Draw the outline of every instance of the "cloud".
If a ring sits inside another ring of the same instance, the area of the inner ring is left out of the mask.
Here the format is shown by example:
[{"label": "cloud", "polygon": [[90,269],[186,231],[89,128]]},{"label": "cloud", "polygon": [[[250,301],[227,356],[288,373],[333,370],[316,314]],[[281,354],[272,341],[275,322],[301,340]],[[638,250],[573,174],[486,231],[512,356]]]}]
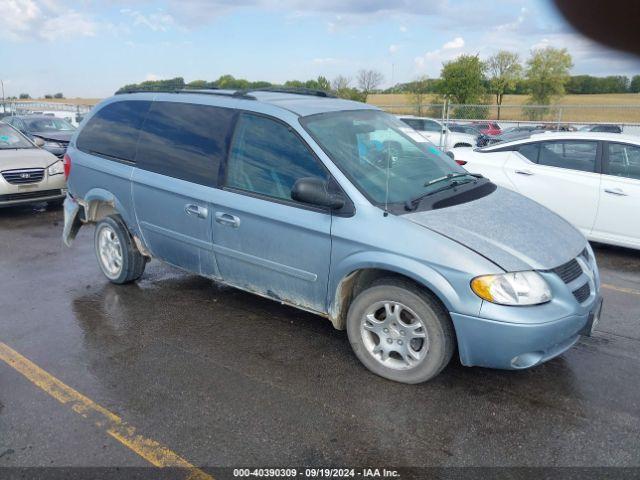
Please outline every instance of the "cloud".
[{"label": "cloud", "polygon": [[89,16],[68,8],[62,3],[56,0],[0,0],[0,9],[3,13],[2,18],[2,26],[0,30],[0,37],[12,41],[19,41],[40,40],[51,41],[62,39],[77,38],[81,36],[94,36],[100,25]]},{"label": "cloud", "polygon": [[132,10],[127,8],[120,11],[123,14],[133,19],[133,26],[143,26],[148,28],[153,31],[160,32],[165,32],[175,25],[174,18],[169,14],[161,10],[148,14],[141,13],[140,11]]},{"label": "cloud", "polygon": [[465,44],[463,37],[455,37],[455,38],[443,44],[441,48],[426,52],[425,54],[414,59],[415,66],[419,73],[423,73],[428,69],[433,76],[437,76],[442,65],[442,63],[453,59],[461,54]]},{"label": "cloud", "polygon": [[443,50],[446,50],[459,49],[464,47],[465,43],[464,39],[461,37],[457,37],[452,40],[448,42],[445,43],[442,47]]},{"label": "cloud", "polygon": [[399,46],[395,44],[391,44],[388,49],[388,50],[390,54],[394,54],[399,51]]}]

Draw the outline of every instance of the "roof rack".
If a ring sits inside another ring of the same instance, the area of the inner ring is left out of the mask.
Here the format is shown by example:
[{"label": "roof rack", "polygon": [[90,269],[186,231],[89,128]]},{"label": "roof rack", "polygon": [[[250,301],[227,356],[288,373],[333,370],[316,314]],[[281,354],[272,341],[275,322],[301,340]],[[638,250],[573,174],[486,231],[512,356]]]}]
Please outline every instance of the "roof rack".
[{"label": "roof rack", "polygon": [[206,89],[161,89],[136,89],[116,92],[115,95],[139,93],[162,93],[185,94],[195,94],[212,95],[232,97],[253,100],[256,98],[247,94],[245,90],[229,91],[223,91],[216,87]]},{"label": "roof rack", "polygon": [[266,87],[264,88],[251,88],[243,90],[239,90],[237,93],[244,92],[242,93],[259,92],[268,92],[283,93],[299,95],[315,96],[319,97],[328,98],[337,98],[333,93],[322,90],[302,87]]}]

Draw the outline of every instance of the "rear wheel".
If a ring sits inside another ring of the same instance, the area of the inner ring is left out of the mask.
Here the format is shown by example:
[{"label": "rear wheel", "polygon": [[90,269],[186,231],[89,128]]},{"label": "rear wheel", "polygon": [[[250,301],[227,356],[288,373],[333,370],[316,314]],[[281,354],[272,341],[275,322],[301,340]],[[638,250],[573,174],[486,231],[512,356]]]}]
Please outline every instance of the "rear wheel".
[{"label": "rear wheel", "polygon": [[452,324],[449,316],[438,300],[411,283],[399,279],[389,278],[378,282],[358,295],[351,304],[347,318],[347,331],[351,345],[360,361],[371,371],[390,380],[406,383],[418,383],[426,381],[437,375],[449,362],[452,356],[455,344]]},{"label": "rear wheel", "polygon": [[138,250],[121,217],[116,215],[106,217],[97,223],[94,239],[94,244],[98,263],[103,273],[112,283],[119,284],[129,283],[140,278],[144,271],[147,260]]}]

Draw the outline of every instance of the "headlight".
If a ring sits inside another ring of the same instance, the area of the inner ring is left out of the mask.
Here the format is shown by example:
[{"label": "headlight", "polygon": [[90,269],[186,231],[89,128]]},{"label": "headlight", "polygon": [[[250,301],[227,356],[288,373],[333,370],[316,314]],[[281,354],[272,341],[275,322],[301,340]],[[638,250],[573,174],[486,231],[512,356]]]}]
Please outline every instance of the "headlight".
[{"label": "headlight", "polygon": [[64,166],[62,161],[58,161],[48,167],[48,174],[51,176],[61,174],[65,173],[64,172]]},{"label": "headlight", "polygon": [[551,300],[551,292],[547,283],[537,272],[531,271],[526,271],[522,272],[516,272],[494,275],[487,275],[474,278],[471,283],[471,287],[475,294],[487,301],[498,304],[505,305],[521,306],[542,304]]}]

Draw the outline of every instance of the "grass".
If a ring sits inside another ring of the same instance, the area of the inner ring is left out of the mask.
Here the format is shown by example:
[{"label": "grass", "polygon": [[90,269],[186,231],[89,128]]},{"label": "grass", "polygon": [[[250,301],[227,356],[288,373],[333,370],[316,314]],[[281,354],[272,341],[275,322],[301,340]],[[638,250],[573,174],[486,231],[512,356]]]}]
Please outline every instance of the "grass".
[{"label": "grass", "polygon": [[[586,94],[584,95],[567,95],[563,97],[551,107],[542,120],[555,121],[559,119],[564,122],[601,122],[640,123],[640,94]],[[410,96],[403,94],[375,94],[369,96],[368,103],[380,106],[393,113],[410,114],[415,112],[415,107],[411,105]],[[501,120],[527,120],[528,118],[523,107],[529,98],[525,95],[506,95],[504,99],[501,114]],[[493,104],[489,109],[489,118],[497,118],[497,107]],[[424,103],[428,104],[435,101],[435,96],[427,96]]]}]

